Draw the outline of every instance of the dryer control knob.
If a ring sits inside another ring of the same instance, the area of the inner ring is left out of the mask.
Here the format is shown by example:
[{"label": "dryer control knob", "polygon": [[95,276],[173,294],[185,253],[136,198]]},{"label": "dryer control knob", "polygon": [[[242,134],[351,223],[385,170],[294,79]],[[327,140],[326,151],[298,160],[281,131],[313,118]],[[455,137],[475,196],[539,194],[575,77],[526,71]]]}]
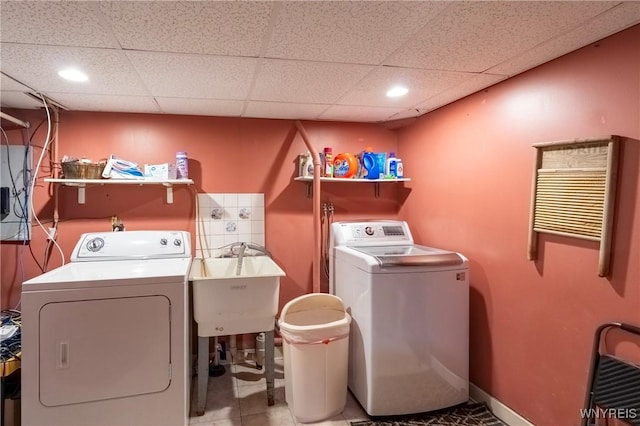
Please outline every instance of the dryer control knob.
[{"label": "dryer control knob", "polygon": [[86,247],[89,251],[94,252],[96,252],[100,250],[104,245],[104,241],[101,237],[97,237],[88,241]]},{"label": "dryer control knob", "polygon": [[179,239],[174,239],[173,245],[174,243],[174,245],[179,247],[180,245],[181,247],[182,241]]},{"label": "dryer control knob", "polygon": [[374,229],[372,227],[368,226],[365,229],[365,233],[370,236],[374,234]]},{"label": "dryer control knob", "polygon": [[165,246],[169,243],[168,242],[167,238],[161,238],[160,243],[161,245]]}]

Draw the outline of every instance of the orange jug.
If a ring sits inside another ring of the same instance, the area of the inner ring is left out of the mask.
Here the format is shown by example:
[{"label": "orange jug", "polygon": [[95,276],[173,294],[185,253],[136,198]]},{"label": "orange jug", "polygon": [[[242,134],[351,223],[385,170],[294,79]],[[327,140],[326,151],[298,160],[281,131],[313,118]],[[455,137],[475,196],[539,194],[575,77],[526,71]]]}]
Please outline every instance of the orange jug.
[{"label": "orange jug", "polygon": [[357,159],[355,155],[350,153],[341,153],[335,156],[333,163],[333,172],[335,178],[352,178],[356,174],[358,167],[358,163]]}]

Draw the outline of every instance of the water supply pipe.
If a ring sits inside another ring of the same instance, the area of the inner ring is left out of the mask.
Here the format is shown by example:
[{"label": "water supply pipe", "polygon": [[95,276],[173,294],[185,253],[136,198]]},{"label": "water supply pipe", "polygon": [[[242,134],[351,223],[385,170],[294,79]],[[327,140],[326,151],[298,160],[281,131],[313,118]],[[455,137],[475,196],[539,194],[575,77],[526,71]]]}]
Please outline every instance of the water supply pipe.
[{"label": "water supply pipe", "polygon": [[320,206],[320,185],[321,161],[317,150],[313,147],[305,130],[300,120],[296,120],[295,124],[308,150],[312,156],[314,168],[313,181],[313,223],[314,249],[312,271],[313,276],[312,289],[314,293],[320,293],[320,285],[321,273],[320,268],[321,246],[321,229]]}]

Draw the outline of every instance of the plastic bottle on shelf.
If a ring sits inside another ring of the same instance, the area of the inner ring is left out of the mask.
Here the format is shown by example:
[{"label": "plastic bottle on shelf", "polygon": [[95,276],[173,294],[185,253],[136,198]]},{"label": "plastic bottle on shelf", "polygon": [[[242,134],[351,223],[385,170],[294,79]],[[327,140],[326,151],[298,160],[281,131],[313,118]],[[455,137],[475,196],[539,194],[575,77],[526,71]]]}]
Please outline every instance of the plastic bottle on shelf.
[{"label": "plastic bottle on shelf", "polygon": [[333,162],[333,177],[338,178],[351,178],[355,176],[358,170],[358,161],[355,155],[348,153],[338,153]]},{"label": "plastic bottle on shelf", "polygon": [[397,161],[396,168],[396,178],[404,178],[404,173],[402,160],[399,158],[397,158],[396,161]]},{"label": "plastic bottle on shelf", "polygon": [[297,176],[300,177],[304,177],[305,173],[304,169],[305,169],[308,157],[308,153],[302,153],[298,155],[297,164],[298,162],[298,172]]},{"label": "plastic bottle on shelf", "polygon": [[377,162],[377,155],[373,151],[371,147],[367,147],[364,152],[362,156],[362,164],[364,173],[362,177],[368,179],[379,179],[379,170]]},{"label": "plastic bottle on shelf", "polygon": [[333,156],[331,147],[325,147],[323,154],[323,168],[321,176],[328,177],[333,177]]},{"label": "plastic bottle on shelf", "polygon": [[303,168],[303,172],[302,176],[305,177],[313,177],[314,175],[314,169],[313,158],[310,152],[307,152],[306,157]]},{"label": "plastic bottle on shelf", "polygon": [[387,153],[385,152],[377,152],[379,153],[375,153],[377,160],[377,166],[378,178],[382,180],[385,176],[386,163],[387,157]]},{"label": "plastic bottle on shelf", "polygon": [[385,176],[395,178],[399,177],[398,176],[397,171],[397,167],[398,161],[396,157],[394,152],[390,152],[389,157],[386,161],[385,174]]},{"label": "plastic bottle on shelf", "polygon": [[188,160],[187,153],[183,151],[176,152],[176,179],[188,179]]}]

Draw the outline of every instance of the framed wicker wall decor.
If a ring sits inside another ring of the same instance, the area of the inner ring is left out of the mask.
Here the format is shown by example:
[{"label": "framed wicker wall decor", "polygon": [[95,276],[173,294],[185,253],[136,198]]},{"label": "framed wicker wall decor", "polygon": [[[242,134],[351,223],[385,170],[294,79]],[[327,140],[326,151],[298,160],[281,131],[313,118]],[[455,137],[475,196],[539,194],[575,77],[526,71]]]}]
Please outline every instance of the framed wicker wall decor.
[{"label": "framed wicker wall decor", "polygon": [[612,136],[564,141],[537,143],[532,146],[536,149],[532,193],[529,236],[528,243],[528,260],[537,260],[537,233],[546,233],[584,239],[599,242],[599,276],[608,276],[610,261],[618,162],[619,136]]}]

